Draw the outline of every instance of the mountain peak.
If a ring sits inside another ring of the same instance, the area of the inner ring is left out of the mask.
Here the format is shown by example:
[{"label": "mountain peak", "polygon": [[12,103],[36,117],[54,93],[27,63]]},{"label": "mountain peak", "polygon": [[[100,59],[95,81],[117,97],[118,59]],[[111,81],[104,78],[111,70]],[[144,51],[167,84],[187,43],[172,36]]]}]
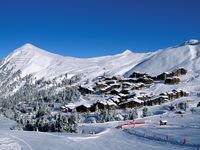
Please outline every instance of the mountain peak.
[{"label": "mountain peak", "polygon": [[188,45],[196,45],[200,44],[200,41],[196,39],[191,39],[187,41],[183,44]]},{"label": "mountain peak", "polygon": [[39,48],[30,43],[28,43],[24,44],[24,45],[19,48],[21,49],[39,49]]},{"label": "mountain peak", "polygon": [[127,51],[126,49],[123,53],[122,51],[122,54],[131,54],[132,52],[133,51],[127,49]]}]

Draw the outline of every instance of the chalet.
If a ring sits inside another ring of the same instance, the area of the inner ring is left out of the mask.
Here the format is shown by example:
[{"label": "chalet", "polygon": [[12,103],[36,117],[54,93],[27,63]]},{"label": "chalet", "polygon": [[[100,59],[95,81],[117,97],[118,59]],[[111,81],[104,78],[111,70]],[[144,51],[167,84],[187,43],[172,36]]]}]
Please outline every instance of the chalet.
[{"label": "chalet", "polygon": [[97,108],[101,110],[104,110],[108,108],[107,105],[106,101],[98,101],[96,104]]},{"label": "chalet", "polygon": [[111,85],[110,85],[107,87],[100,90],[102,93],[108,93],[114,89],[119,88],[120,88],[121,85],[119,84],[113,84]]},{"label": "chalet", "polygon": [[132,86],[134,84],[132,84],[128,82],[123,82],[122,84],[122,88],[128,88]]},{"label": "chalet", "polygon": [[179,84],[180,83],[180,79],[175,77],[170,78],[172,77],[168,77],[165,81],[165,82],[163,83],[172,85],[175,84]]},{"label": "chalet", "polygon": [[130,89],[122,89],[120,93],[125,94],[130,94]]},{"label": "chalet", "polygon": [[113,75],[112,80],[117,80],[118,81],[122,80],[122,77],[120,76],[114,76]]},{"label": "chalet", "polygon": [[111,99],[114,103],[119,104],[120,102],[120,97],[118,96],[114,96],[116,97],[112,97]]},{"label": "chalet", "polygon": [[149,75],[145,73],[134,72],[128,77],[133,78],[139,78],[144,77]]},{"label": "chalet", "polygon": [[77,112],[90,112],[91,106],[93,105],[89,104],[84,104],[77,106],[76,109]]},{"label": "chalet", "polygon": [[156,79],[159,80],[166,80],[169,76],[170,78],[170,73],[168,72],[163,72],[163,73],[157,76]]},{"label": "chalet", "polygon": [[154,97],[153,97],[147,100],[145,100],[144,105],[147,106],[151,106],[159,104],[160,106],[160,104],[166,102],[164,101],[168,101],[168,97],[166,96],[156,96]]},{"label": "chalet", "polygon": [[61,106],[60,109],[61,112],[67,112],[67,108],[65,106]]},{"label": "chalet", "polygon": [[94,112],[98,110],[98,107],[95,103],[91,105],[90,108],[90,112]]},{"label": "chalet", "polygon": [[107,85],[116,84],[116,80],[106,80],[105,82]]},{"label": "chalet", "polygon": [[167,92],[168,99],[170,100],[174,99],[174,93],[172,92]]},{"label": "chalet", "polygon": [[137,83],[141,82],[142,83],[147,84],[151,84],[155,81],[153,79],[145,77],[140,77],[139,79],[138,77]]},{"label": "chalet", "polygon": [[138,84],[137,82],[138,89],[143,89],[141,88],[145,87],[145,84],[140,82]]},{"label": "chalet", "polygon": [[144,105],[144,101],[140,100],[136,98],[132,98],[128,99],[125,101],[119,104],[120,107],[124,109],[129,108],[142,107]]},{"label": "chalet", "polygon": [[172,90],[172,91],[174,94],[174,98],[176,99],[181,97],[181,91],[176,90]]},{"label": "chalet", "polygon": [[168,92],[166,93],[168,97],[169,100],[178,98],[183,97],[185,97],[189,95],[189,93],[185,91],[181,90],[172,90],[172,92]]},{"label": "chalet", "polygon": [[114,89],[109,93],[113,95],[118,95],[121,91],[121,89]]},{"label": "chalet", "polygon": [[66,105],[65,104],[65,108],[66,112],[72,112],[76,110],[76,108],[75,104],[71,103],[70,103]]},{"label": "chalet", "polygon": [[121,79],[120,82],[122,82],[123,84],[123,82],[136,83],[137,79],[138,78],[123,78],[125,79]]},{"label": "chalet", "polygon": [[144,95],[139,95],[136,97],[140,100],[143,100],[144,101],[152,97],[146,94],[142,94]]},{"label": "chalet", "polygon": [[185,97],[189,96],[189,92],[181,90],[176,90],[180,93],[180,97]]},{"label": "chalet", "polygon": [[186,75],[187,74],[187,70],[183,68],[180,68],[181,71],[181,75]]},{"label": "chalet", "polygon": [[189,92],[185,91],[183,92],[183,96],[187,97],[188,95],[189,97]]},{"label": "chalet", "polygon": [[94,92],[93,88],[91,87],[89,87],[79,86],[79,90],[83,95],[88,94],[93,94]]},{"label": "chalet", "polygon": [[179,76],[187,74],[187,70],[183,68],[179,68],[177,69],[172,72],[173,76]]},{"label": "chalet", "polygon": [[107,101],[108,109],[116,109],[117,108],[117,104],[111,100],[109,100]]},{"label": "chalet", "polygon": [[96,103],[96,107],[101,110],[110,109],[115,109],[117,106],[113,101],[109,100],[108,101],[104,100],[103,101],[99,101]]},{"label": "chalet", "polygon": [[96,83],[96,87],[95,88],[97,91],[107,87],[108,85],[106,83],[100,82],[98,83]]}]

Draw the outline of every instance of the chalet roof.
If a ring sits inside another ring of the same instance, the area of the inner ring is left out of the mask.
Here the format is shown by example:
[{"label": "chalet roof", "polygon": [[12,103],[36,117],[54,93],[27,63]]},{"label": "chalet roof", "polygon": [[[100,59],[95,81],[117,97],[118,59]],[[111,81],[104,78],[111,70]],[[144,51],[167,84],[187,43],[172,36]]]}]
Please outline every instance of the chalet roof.
[{"label": "chalet roof", "polygon": [[116,103],[115,103],[111,100],[104,100],[96,102],[104,105],[114,106],[117,106]]},{"label": "chalet roof", "polygon": [[121,97],[126,97],[128,95],[121,93],[117,94]]},{"label": "chalet roof", "polygon": [[114,89],[111,91],[115,91],[119,93],[120,93],[121,89]]},{"label": "chalet roof", "polygon": [[119,98],[114,97],[110,99],[113,101],[114,102],[120,102]]},{"label": "chalet roof", "polygon": [[99,103],[104,105],[108,105],[107,104],[106,100],[101,100],[96,103]]},{"label": "chalet roof", "polygon": [[108,100],[107,103],[107,105],[112,106],[116,106],[118,105],[111,100]]},{"label": "chalet roof", "polygon": [[159,96],[155,96],[148,99],[145,101],[153,101],[160,98],[169,99],[167,98],[169,97],[165,96],[157,95]]},{"label": "chalet roof", "polygon": [[84,85],[82,85],[79,87],[92,91],[94,91],[93,87],[86,85],[88,86]]},{"label": "chalet roof", "polygon": [[70,104],[65,105],[65,107],[71,109],[75,109],[76,105],[72,103],[68,103]]},{"label": "chalet roof", "polygon": [[62,109],[63,109],[67,108],[64,106],[59,107]]},{"label": "chalet roof", "polygon": [[127,99],[127,100],[119,104],[122,105],[120,104],[125,104],[131,102],[135,102],[140,104],[144,103],[144,101],[137,99],[139,98],[134,97],[134,98]]},{"label": "chalet roof", "polygon": [[83,104],[82,104],[76,107],[83,106],[87,108],[90,108],[92,105],[93,104],[85,103]]},{"label": "chalet roof", "polygon": [[116,80],[110,79],[111,80],[106,80],[106,83],[116,83]]}]

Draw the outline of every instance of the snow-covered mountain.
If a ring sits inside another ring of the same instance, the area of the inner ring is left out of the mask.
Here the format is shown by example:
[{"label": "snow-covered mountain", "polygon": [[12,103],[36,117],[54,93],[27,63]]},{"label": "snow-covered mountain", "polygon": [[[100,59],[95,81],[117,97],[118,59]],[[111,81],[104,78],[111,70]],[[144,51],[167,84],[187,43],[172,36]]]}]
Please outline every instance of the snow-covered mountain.
[{"label": "snow-covered mountain", "polygon": [[189,40],[182,44],[177,46],[159,50],[154,52],[144,53],[134,53],[129,50],[124,51],[123,53],[112,56],[109,56],[83,59],[71,57],[66,57],[50,53],[37,47],[30,44],[26,44],[21,47],[17,49],[2,61],[0,67],[1,72],[3,67],[8,69],[13,68],[13,72],[20,70],[22,71],[22,77],[32,73],[38,80],[43,77],[46,79],[51,79],[67,73],[69,78],[74,75],[82,74],[84,79],[92,79],[96,77],[104,74],[113,75],[123,75],[127,76],[134,71],[146,72],[155,75],[161,73],[165,71],[170,71],[179,67],[184,67],[190,72],[194,73],[198,73],[200,70],[200,42],[197,40]]},{"label": "snow-covered mountain", "polygon": [[166,71],[171,71],[179,67],[183,67],[187,69],[190,73],[198,73],[200,70],[200,65],[199,67],[200,61],[200,42],[197,40],[189,40],[182,44],[177,46],[159,50],[153,55],[147,59],[136,65],[128,72],[127,71],[127,75],[134,71],[137,71],[149,73],[153,75],[156,75]]},{"label": "snow-covered mountain", "polygon": [[50,53],[34,46],[30,44],[26,44],[21,47],[17,49],[7,57],[3,61],[0,67],[1,68],[6,65],[7,68],[11,68],[14,67],[14,71],[21,70],[22,72],[22,76],[26,76],[28,74],[32,74],[38,78],[44,77],[48,79],[51,78],[57,77],[63,74],[67,73],[69,77],[75,75],[80,74],[84,74],[86,78],[90,78],[90,79],[103,74],[106,73],[113,75],[114,74],[118,74],[122,75],[129,70],[135,65],[147,58],[153,55],[150,53],[139,53],[141,54],[134,53],[130,52],[132,51],[127,50],[122,53],[117,55],[85,59],[69,57],[66,57]]}]

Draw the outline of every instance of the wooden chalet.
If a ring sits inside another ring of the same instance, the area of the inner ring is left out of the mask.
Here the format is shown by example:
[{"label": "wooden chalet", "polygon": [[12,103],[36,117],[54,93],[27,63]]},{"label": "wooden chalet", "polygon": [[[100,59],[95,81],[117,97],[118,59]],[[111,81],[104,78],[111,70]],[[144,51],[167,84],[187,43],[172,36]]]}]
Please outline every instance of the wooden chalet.
[{"label": "wooden chalet", "polygon": [[169,77],[165,80],[165,82],[163,83],[172,85],[175,84],[179,84],[180,83],[180,79],[176,77],[171,77],[173,78]]},{"label": "wooden chalet", "polygon": [[148,106],[159,105],[167,101],[168,101],[168,96],[157,96],[153,97],[149,99],[144,101],[144,106]]},{"label": "wooden chalet", "polygon": [[148,76],[148,74],[144,73],[134,72],[128,77],[133,78],[138,78]]},{"label": "wooden chalet", "polygon": [[94,92],[93,88],[91,87],[89,87],[79,86],[79,90],[83,95],[88,94],[93,94]]},{"label": "wooden chalet", "polygon": [[76,109],[77,112],[90,112],[91,108],[92,105],[90,104],[84,104],[77,106]]},{"label": "wooden chalet", "polygon": [[96,85],[95,89],[98,91],[107,87],[108,85],[106,83],[100,82],[101,83],[96,83]]},{"label": "wooden chalet", "polygon": [[125,79],[121,79],[120,82],[124,83],[125,82],[132,83],[136,83],[137,79],[138,78],[123,78]]},{"label": "wooden chalet", "polygon": [[151,84],[155,81],[153,79],[145,77],[140,77],[139,79],[138,77],[137,83],[141,82],[142,83],[147,84]]},{"label": "wooden chalet", "polygon": [[109,93],[113,90],[119,88],[120,88],[121,85],[119,84],[113,84],[111,85],[110,85],[107,87],[100,90],[102,93]]},{"label": "wooden chalet", "polygon": [[72,103],[70,103],[64,106],[67,113],[68,112],[74,112],[76,109],[76,105]]},{"label": "wooden chalet", "polygon": [[121,91],[121,89],[114,89],[110,91],[110,94],[114,95],[118,95]]},{"label": "wooden chalet", "polygon": [[165,80],[169,77],[171,77],[170,73],[168,72],[163,72],[163,73],[157,76],[156,79],[159,80]]},{"label": "wooden chalet", "polygon": [[102,100],[104,101],[99,101],[95,104],[97,108],[101,110],[112,109],[116,109],[117,106],[118,105],[111,100],[106,101],[108,100]]},{"label": "wooden chalet", "polygon": [[129,99],[128,99],[125,101],[119,104],[119,107],[124,109],[128,108],[132,108],[141,107],[144,105],[144,101],[140,100],[136,98],[131,98]]},{"label": "wooden chalet", "polygon": [[186,75],[187,74],[187,70],[183,68],[179,68],[174,71],[172,73],[173,76],[177,76]]}]

